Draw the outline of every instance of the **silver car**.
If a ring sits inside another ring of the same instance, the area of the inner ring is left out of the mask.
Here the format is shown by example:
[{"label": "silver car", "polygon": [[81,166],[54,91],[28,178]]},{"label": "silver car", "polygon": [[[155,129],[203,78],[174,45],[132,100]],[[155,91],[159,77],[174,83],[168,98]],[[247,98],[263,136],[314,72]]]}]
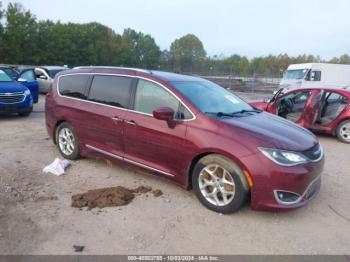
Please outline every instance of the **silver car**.
[{"label": "silver car", "polygon": [[51,86],[56,74],[64,70],[66,70],[70,68],[59,66],[41,66],[43,67],[39,67],[35,68],[35,72],[39,86],[39,92],[42,93],[47,93],[51,90]]}]

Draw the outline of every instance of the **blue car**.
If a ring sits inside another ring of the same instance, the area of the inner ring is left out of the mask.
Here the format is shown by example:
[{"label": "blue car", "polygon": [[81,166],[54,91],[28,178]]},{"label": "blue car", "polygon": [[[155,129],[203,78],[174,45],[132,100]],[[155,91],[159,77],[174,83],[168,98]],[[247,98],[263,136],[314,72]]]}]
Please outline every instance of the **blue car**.
[{"label": "blue car", "polygon": [[38,102],[38,84],[35,78],[35,75],[32,69],[25,70],[18,74],[17,81],[16,81],[11,77],[2,69],[0,67],[0,114],[12,114],[17,113],[21,116],[28,116],[33,110],[33,104]]}]

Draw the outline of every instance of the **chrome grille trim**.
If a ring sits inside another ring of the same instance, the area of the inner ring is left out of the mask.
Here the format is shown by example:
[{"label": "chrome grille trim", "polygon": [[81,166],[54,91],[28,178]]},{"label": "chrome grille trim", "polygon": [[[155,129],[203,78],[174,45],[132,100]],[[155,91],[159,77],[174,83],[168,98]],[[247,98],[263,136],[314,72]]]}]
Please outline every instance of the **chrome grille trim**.
[{"label": "chrome grille trim", "polygon": [[0,93],[0,103],[9,104],[21,103],[22,102],[25,100],[25,96],[24,92],[7,92],[5,93]]}]

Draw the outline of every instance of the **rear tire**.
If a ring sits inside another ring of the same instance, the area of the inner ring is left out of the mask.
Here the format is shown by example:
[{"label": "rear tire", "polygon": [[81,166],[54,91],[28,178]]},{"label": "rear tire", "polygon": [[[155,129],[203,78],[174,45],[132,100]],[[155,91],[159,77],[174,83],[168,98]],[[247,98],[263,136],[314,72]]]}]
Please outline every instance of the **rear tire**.
[{"label": "rear tire", "polygon": [[195,193],[200,202],[209,209],[216,212],[226,214],[233,213],[240,209],[247,199],[249,189],[241,169],[231,160],[221,155],[216,154],[212,154],[204,157],[198,161],[194,168],[192,175],[192,185]]},{"label": "rear tire", "polygon": [[346,120],[337,125],[336,134],[339,140],[344,143],[350,143],[350,120]]},{"label": "rear tire", "polygon": [[78,159],[80,157],[79,150],[79,141],[74,128],[69,124],[67,122],[63,122],[63,123],[59,125],[56,131],[56,142],[58,149],[61,154],[65,159],[74,160]]}]

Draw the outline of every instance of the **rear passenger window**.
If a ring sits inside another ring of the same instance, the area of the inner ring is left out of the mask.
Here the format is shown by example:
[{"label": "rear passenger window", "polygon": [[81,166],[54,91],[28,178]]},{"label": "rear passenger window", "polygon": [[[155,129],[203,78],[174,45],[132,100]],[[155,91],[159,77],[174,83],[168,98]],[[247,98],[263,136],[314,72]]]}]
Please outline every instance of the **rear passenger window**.
[{"label": "rear passenger window", "polygon": [[129,104],[130,96],[131,85],[132,79],[127,77],[111,76],[94,76],[89,95],[89,100],[92,101],[123,108],[127,108]]},{"label": "rear passenger window", "polygon": [[82,99],[87,99],[86,92],[86,87],[89,81],[90,77],[89,75],[66,75],[68,76],[64,76],[60,77],[59,82],[59,93],[64,96],[72,97]]}]

